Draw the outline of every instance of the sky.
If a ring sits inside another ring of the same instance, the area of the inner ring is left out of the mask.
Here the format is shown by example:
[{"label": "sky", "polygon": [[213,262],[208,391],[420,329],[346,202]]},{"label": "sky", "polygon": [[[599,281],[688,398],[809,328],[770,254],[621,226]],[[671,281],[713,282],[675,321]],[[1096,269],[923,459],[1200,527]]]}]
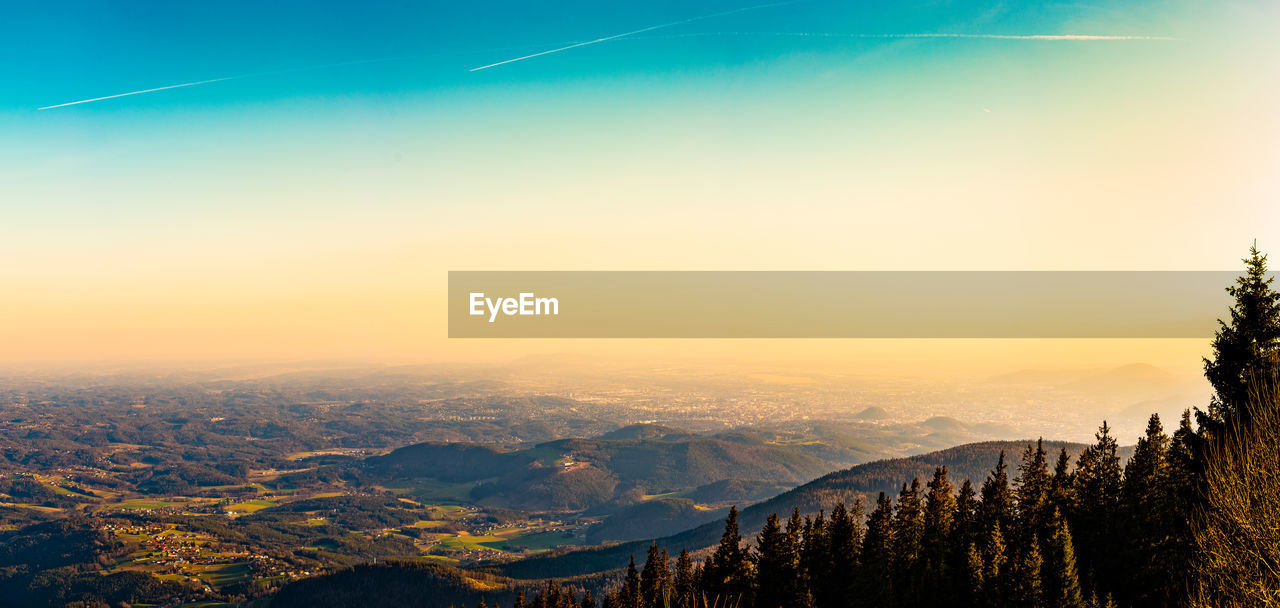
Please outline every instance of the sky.
[{"label": "sky", "polygon": [[447,340],[444,298],[448,270],[1106,270],[1232,270],[1255,238],[1264,250],[1280,250],[1280,38],[1280,6],[1273,2],[845,2],[496,3],[322,2],[64,2],[9,5],[0,24],[0,340],[0,363],[349,357],[404,360],[487,359],[544,351],[816,357],[971,361],[973,351],[1002,366],[1037,361],[1198,361],[1202,341],[990,343],[477,341]]}]

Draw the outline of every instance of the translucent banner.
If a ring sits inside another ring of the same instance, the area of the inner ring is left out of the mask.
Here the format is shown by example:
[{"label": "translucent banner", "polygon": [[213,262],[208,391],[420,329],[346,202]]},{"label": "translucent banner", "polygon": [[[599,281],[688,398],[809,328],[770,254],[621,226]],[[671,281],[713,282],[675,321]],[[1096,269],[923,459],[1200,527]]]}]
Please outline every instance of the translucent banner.
[{"label": "translucent banner", "polygon": [[1223,289],[1234,282],[1237,273],[1206,271],[972,271],[849,271],[745,271],[454,271],[449,273],[449,335],[453,338],[1209,338],[1231,301]]}]

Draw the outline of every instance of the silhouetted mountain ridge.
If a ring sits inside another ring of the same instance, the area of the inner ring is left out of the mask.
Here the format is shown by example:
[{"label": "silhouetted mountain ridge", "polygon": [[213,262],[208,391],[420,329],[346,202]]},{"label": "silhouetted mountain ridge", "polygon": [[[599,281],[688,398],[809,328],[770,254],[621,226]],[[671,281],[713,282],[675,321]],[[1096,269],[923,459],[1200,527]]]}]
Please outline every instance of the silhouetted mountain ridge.
[{"label": "silhouetted mountain ridge", "polygon": [[[1035,441],[1018,441],[990,441],[967,444],[916,456],[876,461],[833,472],[768,500],[740,510],[739,521],[743,535],[749,538],[758,532],[769,513],[787,514],[797,507],[803,513],[814,513],[821,509],[828,510],[839,501],[851,505],[860,498],[866,505],[878,492],[895,493],[903,482],[916,477],[927,480],[937,466],[946,466],[957,488],[967,477],[977,487],[995,465],[1002,451],[1011,467],[1023,450]],[[573,576],[615,569],[632,555],[643,555],[652,541],[646,539],[601,547],[561,551],[496,566],[500,573],[516,578],[533,578]],[[714,521],[688,530],[652,540],[673,554],[687,548],[691,551],[708,547],[718,542],[722,531],[721,522]],[[1065,447],[1073,460],[1086,445],[1059,441],[1044,441],[1045,449],[1053,454]],[[1120,450],[1125,459],[1133,451],[1131,447]]]}]

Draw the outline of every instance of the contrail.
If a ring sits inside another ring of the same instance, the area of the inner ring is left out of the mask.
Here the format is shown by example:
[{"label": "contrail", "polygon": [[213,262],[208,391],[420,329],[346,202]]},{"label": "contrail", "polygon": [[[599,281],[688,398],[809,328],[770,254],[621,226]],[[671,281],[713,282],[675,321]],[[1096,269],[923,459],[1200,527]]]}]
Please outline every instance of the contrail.
[{"label": "contrail", "polygon": [[468,71],[474,72],[550,54],[639,34],[651,31],[717,17],[743,12],[791,4],[799,0],[792,0],[785,2],[778,2],[745,7],[717,13],[699,16],[673,22],[651,26],[636,30],[578,43],[490,64],[472,68]]},{"label": "contrail", "polygon": [[249,75],[243,75],[241,76],[233,76],[179,84],[165,86],[142,90],[123,93],[88,99],[41,107],[36,110],[46,110],[111,99],[165,90],[194,86],[249,77]]},{"label": "contrail", "polygon": [[345,66],[384,62],[409,58],[409,56],[399,56],[357,60],[272,71],[237,75],[158,87],[69,102],[36,108],[39,110],[46,110],[112,99],[154,92],[214,83],[258,77],[289,74],[313,70]]},{"label": "contrail", "polygon": [[1152,36],[1122,35],[1091,35],[1075,34],[1053,35],[1009,35],[987,34],[908,34],[896,36],[904,38],[963,38],[986,39],[1033,40],[1062,41],[1099,41],[1103,40],[1116,41],[1126,40],[1131,41],[1175,41],[1180,39],[1174,37]]},{"label": "contrail", "polygon": [[1172,37],[1135,35],[1051,34],[1008,35],[1000,34],[923,33],[883,33],[879,34],[861,33],[784,32],[692,32],[688,33],[641,37],[635,40],[647,40],[723,36],[766,36],[789,37],[843,38],[886,39],[940,38],[961,39],[1043,40],[1048,41],[1177,41],[1182,39]]},{"label": "contrail", "polygon": [[145,88],[141,91],[133,91],[100,97],[94,97],[90,100],[69,101],[64,104],[48,105],[36,110],[51,110],[55,108],[66,108],[70,105],[89,104],[94,101],[114,100],[118,97],[125,97],[160,91],[167,91],[173,88],[194,87],[198,84],[210,84],[216,82],[238,81],[244,78],[258,78],[266,76],[282,76],[282,74],[295,74],[299,72],[309,72],[314,69],[339,68],[345,65],[357,65],[409,59],[416,55],[405,55],[392,58],[360,59],[315,65],[305,65],[305,67],[273,70],[273,72],[257,72],[250,74],[241,74],[219,78],[211,78],[206,81],[186,82],[179,84],[170,84],[164,87]]},{"label": "contrail", "polygon": [[[656,36],[637,37],[638,34],[726,15],[795,3],[800,0],[790,0],[740,8],[717,13],[699,16],[569,45],[478,67],[468,70],[473,72],[571,49],[629,37],[634,40],[672,39],[717,36],[760,36],[838,38],[895,39],[930,38],[1068,41],[1173,41],[1182,39],[1161,36],[1065,34],[1037,34],[1023,35],[936,33],[896,33],[874,34],[803,32],[697,32]],[[236,80],[301,72],[336,67],[402,60],[423,56],[408,55],[402,56],[357,60],[265,72],[236,75],[138,90],[40,107],[36,110],[47,110],[161,91]],[[496,49],[443,54],[448,55],[490,52]]]},{"label": "contrail", "polygon": [[[420,58],[435,58],[447,56],[467,55],[507,50],[522,50],[539,47],[532,45],[517,45],[505,47],[420,55],[409,55],[353,60],[272,71],[236,75],[164,86],[51,105],[37,108],[37,110],[47,110],[161,91],[221,82],[252,78],[296,73],[338,67]],[[752,9],[747,8],[720,14],[725,14]],[[776,4],[788,4],[797,0],[790,1]],[[648,31],[656,28],[647,28],[639,31]],[[579,46],[588,42],[574,45]]]}]

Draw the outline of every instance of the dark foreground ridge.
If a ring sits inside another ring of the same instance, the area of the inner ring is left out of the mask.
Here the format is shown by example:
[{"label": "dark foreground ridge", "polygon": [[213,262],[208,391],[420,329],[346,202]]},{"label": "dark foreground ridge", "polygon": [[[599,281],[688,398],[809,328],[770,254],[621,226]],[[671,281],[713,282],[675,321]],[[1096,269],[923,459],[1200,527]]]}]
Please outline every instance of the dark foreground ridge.
[{"label": "dark foreground ridge", "polygon": [[[795,508],[806,514],[830,509],[839,502],[850,504],[859,499],[870,506],[879,492],[895,493],[903,482],[917,477],[926,480],[938,466],[946,466],[955,480],[971,479],[977,485],[998,461],[1001,452],[1011,455],[1020,453],[1034,441],[993,441],[968,444],[911,457],[876,461],[833,472],[768,500],[743,509],[740,515],[740,524],[745,534],[753,534],[763,526],[770,513],[789,513]],[[643,555],[653,541],[673,555],[683,549],[694,551],[714,545],[720,539],[721,523],[716,521],[676,534],[656,539],[646,539],[600,547],[572,550],[534,557],[496,566],[495,571],[514,578],[529,579],[575,576],[617,569],[626,563],[630,555]],[[1054,452],[1065,447],[1073,457],[1084,448],[1084,444],[1047,440],[1045,448]]]}]

